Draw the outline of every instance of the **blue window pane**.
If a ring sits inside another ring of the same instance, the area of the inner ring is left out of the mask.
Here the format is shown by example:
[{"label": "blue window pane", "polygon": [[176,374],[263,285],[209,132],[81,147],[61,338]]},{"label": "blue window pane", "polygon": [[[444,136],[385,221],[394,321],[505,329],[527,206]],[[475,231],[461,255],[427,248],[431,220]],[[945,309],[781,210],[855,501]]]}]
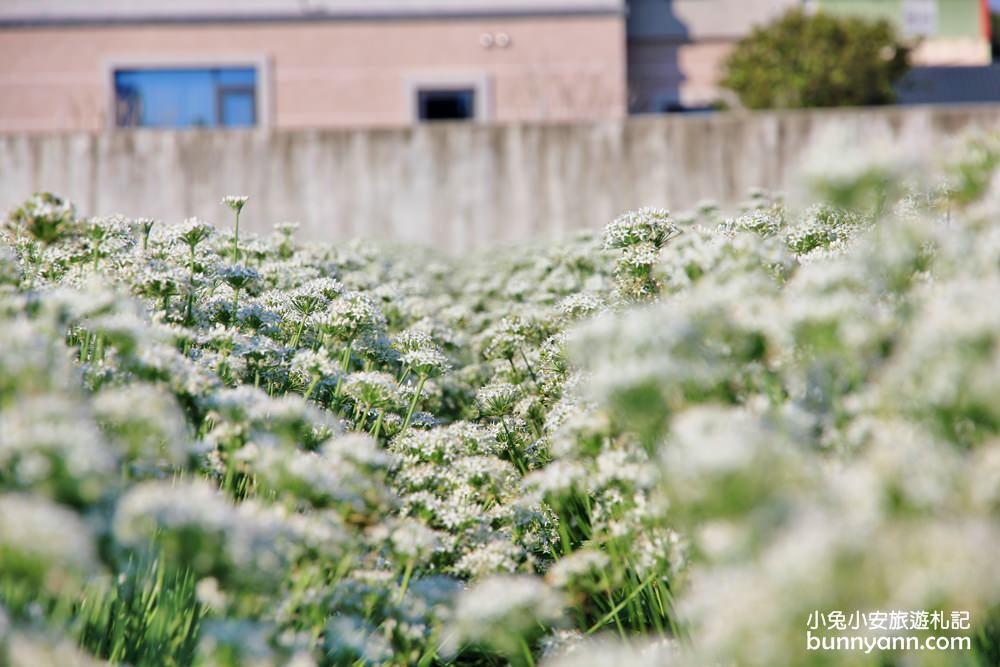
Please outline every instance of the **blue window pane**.
[{"label": "blue window pane", "polygon": [[252,91],[223,91],[221,98],[221,124],[226,127],[248,127],[255,125],[255,97]]},{"label": "blue window pane", "polygon": [[168,128],[248,126],[256,123],[256,70],[252,68],[227,68],[193,69],[158,68],[118,70],[114,75],[116,101],[116,125],[121,126],[138,126]]}]

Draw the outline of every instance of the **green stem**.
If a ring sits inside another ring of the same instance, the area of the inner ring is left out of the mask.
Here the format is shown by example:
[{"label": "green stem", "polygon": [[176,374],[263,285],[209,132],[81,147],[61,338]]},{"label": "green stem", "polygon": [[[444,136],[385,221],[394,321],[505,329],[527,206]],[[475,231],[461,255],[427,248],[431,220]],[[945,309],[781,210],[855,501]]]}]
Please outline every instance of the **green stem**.
[{"label": "green stem", "polygon": [[320,375],[314,375],[310,383],[304,396],[304,400],[308,400],[312,394],[320,379]]},{"label": "green stem", "polygon": [[505,419],[501,415],[500,421],[502,428],[506,437],[506,443],[509,448],[513,449],[513,439],[509,430],[507,427]]},{"label": "green stem", "polygon": [[519,639],[525,663],[528,667],[535,667],[535,662],[532,654],[528,645],[523,637],[520,637]]},{"label": "green stem", "polygon": [[513,436],[510,432],[503,417],[500,417],[500,422],[506,437],[506,442],[512,461],[522,476],[523,478],[527,473],[527,469],[515,447]]},{"label": "green stem", "polygon": [[234,287],[233,308],[233,313],[232,326],[236,327],[238,318],[238,303],[239,289]]},{"label": "green stem", "polygon": [[427,379],[427,375],[422,375],[419,380],[415,392],[411,401],[402,427],[399,433],[402,433],[406,431],[410,423],[414,411],[421,394],[424,384]]},{"label": "green stem", "polygon": [[293,349],[297,348],[303,332],[305,323],[305,316],[300,321],[296,331],[290,344]]},{"label": "green stem", "polygon": [[238,246],[239,242],[239,222],[240,212],[237,210],[235,213],[235,224],[233,246],[233,262],[235,265],[238,261],[239,255],[239,250]]},{"label": "green stem", "polygon": [[371,404],[367,402],[362,408],[360,416],[361,420],[359,425],[356,428],[359,432],[364,430],[367,420],[368,413],[370,409]]},{"label": "green stem", "polygon": [[380,411],[373,430],[372,435],[373,439],[377,440],[379,436],[382,424],[384,412],[384,409],[380,410]]},{"label": "green stem", "polygon": [[351,351],[353,343],[353,340],[349,340],[341,358],[341,374],[338,379],[334,394],[335,399],[339,399],[341,394],[343,379],[347,372],[350,363]]},{"label": "green stem", "polygon": [[[612,593],[612,587],[606,573],[602,572],[601,581],[601,587],[604,592],[609,604],[609,606],[613,608],[615,604]],[[615,622],[620,637],[623,642],[628,642],[625,630],[620,618],[617,614],[614,617]]]},{"label": "green stem", "polygon": [[624,599],[616,605],[600,620],[587,630],[585,634],[589,635],[593,633],[613,618],[651,583],[658,574],[655,572],[649,576]]},{"label": "green stem", "polygon": [[537,383],[537,379],[536,375],[522,348],[519,351],[522,358],[523,359],[530,376],[533,382]]},{"label": "green stem", "polygon": [[195,282],[195,266],[196,262],[195,255],[195,246],[190,246],[190,255],[189,266],[191,287],[191,291],[186,298],[185,319],[185,324],[191,324],[193,313],[194,293],[193,293]]},{"label": "green stem", "polygon": [[408,561],[404,571],[403,577],[396,601],[397,604],[401,603],[405,596],[414,568],[415,562],[415,558],[410,558]]},{"label": "green stem", "polygon": [[431,634],[430,641],[426,643],[424,653],[417,662],[417,667],[430,667],[434,662],[437,655],[437,648],[439,644],[440,629],[434,628]]}]

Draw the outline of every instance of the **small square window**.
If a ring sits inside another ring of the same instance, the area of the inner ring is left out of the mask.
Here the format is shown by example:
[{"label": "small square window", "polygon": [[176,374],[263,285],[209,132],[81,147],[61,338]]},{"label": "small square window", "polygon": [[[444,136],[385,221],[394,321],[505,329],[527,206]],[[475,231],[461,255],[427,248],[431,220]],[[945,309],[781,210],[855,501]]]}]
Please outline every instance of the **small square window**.
[{"label": "small square window", "polygon": [[436,90],[429,89],[417,91],[418,117],[420,121],[470,120],[475,118],[475,91],[471,89],[458,89]]}]

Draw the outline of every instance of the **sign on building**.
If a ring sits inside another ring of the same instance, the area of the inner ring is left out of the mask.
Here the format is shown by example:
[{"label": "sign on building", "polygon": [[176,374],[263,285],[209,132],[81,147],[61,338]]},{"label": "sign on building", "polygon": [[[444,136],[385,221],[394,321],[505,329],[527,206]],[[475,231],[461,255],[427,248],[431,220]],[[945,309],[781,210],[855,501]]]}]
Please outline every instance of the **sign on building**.
[{"label": "sign on building", "polygon": [[903,31],[906,36],[936,35],[938,31],[938,0],[902,0],[902,15]]}]

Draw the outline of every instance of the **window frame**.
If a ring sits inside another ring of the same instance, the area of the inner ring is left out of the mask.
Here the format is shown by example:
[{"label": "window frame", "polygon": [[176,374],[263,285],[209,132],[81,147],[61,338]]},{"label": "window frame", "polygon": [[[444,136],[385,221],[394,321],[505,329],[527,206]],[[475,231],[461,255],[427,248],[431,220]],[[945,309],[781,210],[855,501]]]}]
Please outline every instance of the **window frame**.
[{"label": "window frame", "polygon": [[442,122],[467,123],[484,123],[492,120],[492,95],[490,76],[480,72],[473,73],[465,72],[429,72],[425,73],[411,73],[406,80],[404,93],[411,123],[415,125],[423,125],[434,124],[440,121],[426,122],[420,118],[420,93],[434,91],[473,91],[473,114],[469,119],[463,120],[456,119]]},{"label": "window frame", "polygon": [[191,69],[205,69],[254,68],[256,73],[255,108],[255,126],[243,128],[218,127],[213,130],[250,130],[272,126],[272,78],[270,58],[260,54],[252,55],[231,55],[206,57],[174,56],[139,57],[128,56],[112,57],[107,59],[104,64],[105,98],[107,102],[105,121],[108,128],[118,131],[160,129],[167,129],[175,131],[189,128],[170,128],[126,127],[118,126],[116,113],[117,97],[115,82],[115,72],[122,70]]}]

